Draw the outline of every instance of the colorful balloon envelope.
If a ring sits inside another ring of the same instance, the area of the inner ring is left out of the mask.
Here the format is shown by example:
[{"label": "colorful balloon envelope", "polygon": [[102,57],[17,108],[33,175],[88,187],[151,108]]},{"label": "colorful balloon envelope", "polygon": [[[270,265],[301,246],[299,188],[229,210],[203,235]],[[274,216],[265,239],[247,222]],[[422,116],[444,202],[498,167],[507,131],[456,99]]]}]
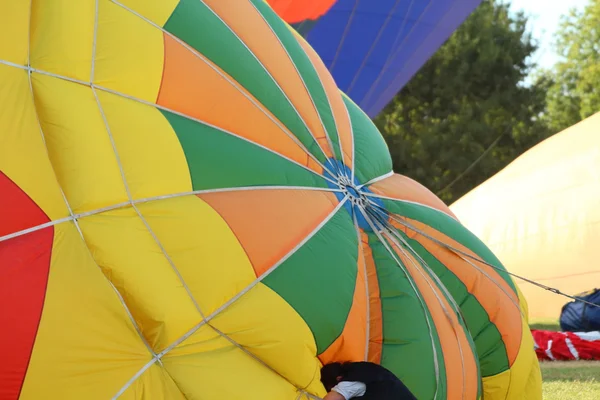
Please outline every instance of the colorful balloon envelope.
[{"label": "colorful balloon envelope", "polygon": [[290,400],[325,396],[318,371],[323,363],[335,360],[368,360],[382,364],[401,377],[419,399],[502,399],[541,398],[538,366],[524,315],[525,304],[509,275],[480,261],[500,265],[491,252],[456,220],[447,207],[421,185],[394,172],[385,141],[365,113],[339,91],[316,52],[261,0],[101,0],[9,2],[0,6],[0,221],[0,337],[7,353],[0,367],[0,399],[259,399]]},{"label": "colorful balloon envelope", "polygon": [[323,60],[339,87],[371,117],[375,117],[381,111],[481,2],[481,0],[281,0],[265,0],[309,42]]}]

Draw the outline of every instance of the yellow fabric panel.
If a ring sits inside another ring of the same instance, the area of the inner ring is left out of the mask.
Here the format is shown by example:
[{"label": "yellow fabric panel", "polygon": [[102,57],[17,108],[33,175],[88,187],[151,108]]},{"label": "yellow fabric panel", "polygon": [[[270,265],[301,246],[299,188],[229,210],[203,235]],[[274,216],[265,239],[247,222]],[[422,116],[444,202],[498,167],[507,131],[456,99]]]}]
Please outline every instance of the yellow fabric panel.
[{"label": "yellow fabric panel", "polygon": [[32,67],[45,71],[89,82],[90,78],[95,18],[95,1],[91,0],[80,1],[64,0],[36,0],[35,5],[32,9],[31,34],[31,63]]},{"label": "yellow fabric panel", "polygon": [[482,378],[483,386],[483,398],[486,400],[508,400],[507,395],[508,388],[510,384],[511,376],[511,370],[507,370],[497,375]]},{"label": "yellow fabric panel", "polygon": [[316,345],[311,331],[304,321],[292,307],[275,292],[261,283],[256,286],[211,321],[211,325],[215,327],[255,355],[297,387],[307,388],[309,392],[316,393],[323,389],[320,380],[320,363],[316,357],[317,353]]},{"label": "yellow fabric panel", "polygon": [[179,3],[179,0],[121,0],[120,2],[124,5],[147,18],[151,21],[162,27],[166,24],[172,13]]},{"label": "yellow fabric panel", "polygon": [[205,325],[187,340],[194,344],[181,343],[186,352],[181,352],[175,349],[163,358],[163,364],[187,399],[265,400],[296,400],[299,396],[296,388],[274,372],[264,366],[223,337],[217,336],[211,328]]},{"label": "yellow fabric panel", "polygon": [[[509,271],[559,289],[567,293],[575,294],[593,288],[591,283],[600,280],[600,272],[596,266],[599,256],[600,226],[600,142],[597,137],[600,126],[600,112],[585,120],[547,139],[526,152],[500,172],[453,204],[451,208],[465,226],[483,240],[498,257]],[[524,282],[517,281],[529,305],[529,319],[534,320],[550,318],[556,319],[567,299]]]},{"label": "yellow fabric panel", "polygon": [[43,75],[34,74],[32,78],[38,113],[46,139],[51,161],[54,166],[56,174],[71,206],[75,212],[89,211],[125,202],[128,200],[116,158],[99,109],[91,89],[85,86]]},{"label": "yellow fabric panel", "polygon": [[98,92],[99,97],[117,148],[131,194],[134,199],[148,198],[155,196],[193,191],[191,179],[185,155],[178,139],[170,124],[160,111],[153,107],[131,100],[105,92]]},{"label": "yellow fabric panel", "polygon": [[191,195],[183,197],[173,198],[141,204],[138,208],[168,253],[205,315],[210,314],[245,288],[255,279],[254,271],[246,254],[228,225],[214,209],[196,196]]},{"label": "yellow fabric panel", "polygon": [[521,346],[516,359],[511,368],[511,381],[507,399],[509,400],[516,399],[529,399],[542,400],[542,378],[538,360],[534,350],[534,342],[527,322],[523,319]]},{"label": "yellow fabric panel", "polygon": [[522,400],[542,400],[542,375],[540,365],[536,358],[536,362],[533,365],[530,371],[530,377],[527,381],[524,389],[522,395],[523,395]]},{"label": "yellow fabric panel", "polygon": [[164,46],[163,32],[124,8],[108,1],[99,1],[99,17],[96,50],[94,83],[152,103],[156,101],[160,88],[163,70]]},{"label": "yellow fabric panel", "polygon": [[20,400],[34,400],[51,398],[67,400],[96,399],[109,399],[144,365],[151,359],[151,355],[139,336],[118,297],[91,257],[73,223],[68,222],[56,226],[48,284],[41,320]]},{"label": "yellow fabric panel", "polygon": [[[142,221],[133,208],[129,207],[86,217],[80,220],[80,226],[95,259],[123,296],[147,340],[156,352],[160,352],[182,336],[201,319],[201,317],[181,282]],[[170,225],[173,231],[177,230],[176,225]]]},{"label": "yellow fabric panel", "polygon": [[184,396],[166,370],[157,363],[155,363],[133,382],[118,399],[123,400],[185,400]]},{"label": "yellow fabric panel", "polygon": [[521,346],[519,352],[515,361],[510,369],[494,376],[483,378],[484,392],[484,399],[489,400],[542,400],[542,380],[540,368],[534,349],[534,343],[528,326],[524,319],[522,319],[523,328],[522,333]]},{"label": "yellow fabric panel", "polygon": [[36,116],[27,72],[20,69],[0,64],[0,126],[2,130],[0,137],[0,170],[14,182],[53,220],[60,219],[69,215],[47,154]]},{"label": "yellow fabric panel", "polygon": [[522,314],[525,320],[525,322],[529,327],[529,310],[528,303],[517,283],[514,278],[512,279],[517,291],[517,293],[519,300],[520,307],[522,311]]},{"label": "yellow fabric panel", "polygon": [[0,39],[0,59],[22,65],[26,65],[27,61],[29,32],[30,13],[31,3],[26,1],[2,1],[0,4]]},{"label": "yellow fabric panel", "polygon": [[219,352],[228,346],[228,342],[224,342],[220,340],[221,336],[214,329],[207,325],[202,325],[189,337],[187,339],[171,350],[163,357],[163,361],[170,358],[184,358],[203,353]]}]

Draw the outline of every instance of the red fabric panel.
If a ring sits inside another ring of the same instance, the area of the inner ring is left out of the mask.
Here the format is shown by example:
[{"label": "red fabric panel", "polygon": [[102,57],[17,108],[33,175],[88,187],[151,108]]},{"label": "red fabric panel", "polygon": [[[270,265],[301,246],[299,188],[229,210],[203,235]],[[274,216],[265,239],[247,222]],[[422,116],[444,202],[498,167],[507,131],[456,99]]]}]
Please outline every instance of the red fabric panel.
[{"label": "red fabric panel", "polygon": [[587,340],[585,336],[581,337],[577,333],[565,332],[557,332],[533,330],[532,331],[536,346],[535,352],[540,360],[600,360],[600,340]]},{"label": "red fabric panel", "polygon": [[[4,362],[0,363],[0,399],[5,400],[18,399],[27,370],[42,312],[48,277],[54,233],[53,226],[0,242],[0,342],[6,354],[3,358]],[[0,171],[0,236],[12,233],[48,222],[49,218],[23,191]]]}]

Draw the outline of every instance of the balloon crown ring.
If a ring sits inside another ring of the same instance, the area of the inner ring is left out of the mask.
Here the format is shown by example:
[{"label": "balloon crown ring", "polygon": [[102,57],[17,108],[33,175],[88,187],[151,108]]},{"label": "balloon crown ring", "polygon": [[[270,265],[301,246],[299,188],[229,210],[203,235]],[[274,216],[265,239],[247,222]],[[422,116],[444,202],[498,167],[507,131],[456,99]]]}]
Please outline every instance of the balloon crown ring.
[{"label": "balloon crown ring", "polygon": [[328,178],[328,183],[329,187],[336,190],[335,194],[339,201],[345,201],[344,207],[356,221],[359,227],[366,231],[373,231],[373,226],[379,226],[381,218],[387,219],[387,213],[382,199],[377,197],[367,186],[361,183],[356,175],[344,164],[340,160],[329,159],[326,165],[325,177]]}]

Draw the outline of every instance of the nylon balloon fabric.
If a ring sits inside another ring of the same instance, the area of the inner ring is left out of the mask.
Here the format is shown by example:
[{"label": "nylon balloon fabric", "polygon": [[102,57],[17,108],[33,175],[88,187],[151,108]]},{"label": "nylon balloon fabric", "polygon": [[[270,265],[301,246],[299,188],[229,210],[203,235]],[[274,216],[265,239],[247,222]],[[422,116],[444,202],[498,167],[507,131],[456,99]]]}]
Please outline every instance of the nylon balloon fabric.
[{"label": "nylon balloon fabric", "polygon": [[318,370],[332,360],[371,360],[391,369],[421,399],[529,399],[541,398],[538,366],[526,320],[526,305],[509,276],[450,251],[444,243],[490,262],[498,262],[488,249],[458,222],[444,204],[421,185],[394,172],[385,141],[365,113],[339,90],[316,52],[261,0],[100,0],[96,1],[39,0],[0,4],[0,212],[0,338],[5,345],[5,362],[0,365],[0,399],[199,399],[292,400],[324,397]]},{"label": "nylon balloon fabric", "polygon": [[481,2],[481,0],[266,0],[276,12],[305,38],[321,57],[342,91],[347,94],[371,117],[375,117],[409,81],[425,63],[452,34]]}]

